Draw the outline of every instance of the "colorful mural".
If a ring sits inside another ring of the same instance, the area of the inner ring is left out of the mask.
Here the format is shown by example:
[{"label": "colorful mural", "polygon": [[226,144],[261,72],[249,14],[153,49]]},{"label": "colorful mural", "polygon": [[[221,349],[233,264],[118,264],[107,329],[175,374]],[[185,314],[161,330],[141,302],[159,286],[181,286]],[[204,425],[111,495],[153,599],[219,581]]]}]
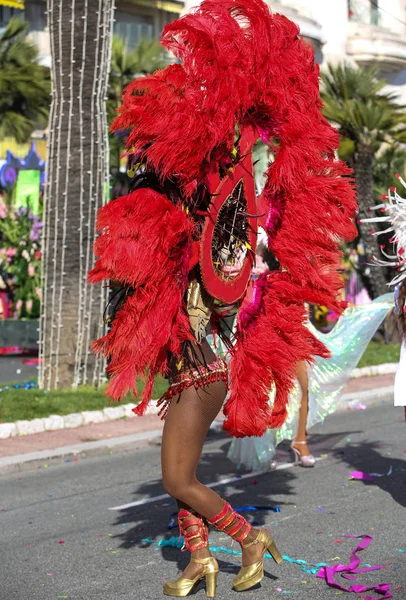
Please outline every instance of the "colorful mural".
[{"label": "colorful mural", "polygon": [[18,172],[22,170],[40,171],[41,175],[41,185],[43,185],[45,180],[45,162],[37,152],[35,142],[33,142],[29,151],[25,158],[20,158],[14,155],[11,151],[7,151],[5,163],[0,168],[0,186],[7,188],[16,184],[18,176]]}]

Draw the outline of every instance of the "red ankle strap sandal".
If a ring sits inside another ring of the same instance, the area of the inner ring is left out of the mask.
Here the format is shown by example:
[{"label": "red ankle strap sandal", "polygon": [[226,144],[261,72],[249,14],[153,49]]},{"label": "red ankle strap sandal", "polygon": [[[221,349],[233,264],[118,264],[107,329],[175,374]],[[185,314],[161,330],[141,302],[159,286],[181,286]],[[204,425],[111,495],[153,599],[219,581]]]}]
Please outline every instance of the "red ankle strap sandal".
[{"label": "red ankle strap sandal", "polygon": [[[179,511],[178,518],[179,527],[181,536],[184,536],[184,543],[182,551],[187,551],[193,552],[200,549],[208,547],[208,528],[202,518],[199,514],[196,514],[184,509]],[[189,531],[190,528],[197,528],[192,531]],[[193,542],[194,540],[201,540],[194,543]]]},{"label": "red ankle strap sandal", "polygon": [[[216,527],[220,531],[224,532],[238,542],[242,544],[252,529],[251,525],[239,514],[233,510],[229,503],[226,502],[221,512],[216,516],[210,519],[209,518],[209,523]],[[230,530],[225,529],[233,525]]]}]

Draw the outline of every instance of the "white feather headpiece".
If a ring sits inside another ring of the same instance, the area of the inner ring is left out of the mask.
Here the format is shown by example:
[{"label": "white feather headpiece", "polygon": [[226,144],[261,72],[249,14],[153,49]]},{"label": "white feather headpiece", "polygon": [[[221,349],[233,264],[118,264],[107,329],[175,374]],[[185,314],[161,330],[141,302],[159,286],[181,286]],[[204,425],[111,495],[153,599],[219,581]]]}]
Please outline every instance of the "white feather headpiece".
[{"label": "white feather headpiece", "polygon": [[[396,268],[399,273],[389,284],[393,287],[406,279],[406,199],[400,196],[395,188],[390,188],[388,195],[382,197],[389,201],[371,208],[372,211],[379,211],[386,214],[383,216],[375,217],[367,219],[363,219],[363,222],[377,223],[388,223],[389,227],[384,230],[370,233],[375,236],[379,236],[388,233],[395,233],[390,241],[393,242],[396,254],[390,255],[386,253],[383,246],[380,247],[385,260],[374,257],[374,264]],[[395,175],[398,179],[406,189],[406,183],[400,175]]]}]

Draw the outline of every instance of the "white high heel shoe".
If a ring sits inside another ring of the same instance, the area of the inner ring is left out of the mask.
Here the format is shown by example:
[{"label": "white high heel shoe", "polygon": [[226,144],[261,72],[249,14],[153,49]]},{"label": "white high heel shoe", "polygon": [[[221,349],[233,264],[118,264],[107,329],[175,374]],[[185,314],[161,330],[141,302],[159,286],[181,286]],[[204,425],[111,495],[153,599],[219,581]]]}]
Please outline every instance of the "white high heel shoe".
[{"label": "white high heel shoe", "polygon": [[314,468],[316,460],[314,456],[310,455],[306,456],[302,456],[299,450],[293,446],[297,445],[304,444],[308,442],[302,441],[296,441],[291,443],[291,448],[294,453],[295,459],[295,466],[299,465],[305,468]]}]

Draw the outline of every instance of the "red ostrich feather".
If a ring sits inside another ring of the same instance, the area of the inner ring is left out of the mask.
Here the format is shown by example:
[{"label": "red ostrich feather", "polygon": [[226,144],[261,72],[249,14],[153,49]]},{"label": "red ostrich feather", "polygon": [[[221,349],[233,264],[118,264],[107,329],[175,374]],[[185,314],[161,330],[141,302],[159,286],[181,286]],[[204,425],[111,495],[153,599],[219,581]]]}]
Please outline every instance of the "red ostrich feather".
[{"label": "red ostrich feather", "polygon": [[100,210],[97,226],[102,235],[96,240],[95,251],[98,259],[88,278],[91,283],[113,280],[134,288],[133,294],[129,296],[114,320],[110,331],[106,336],[94,343],[94,350],[111,359],[107,370],[111,378],[105,394],[117,400],[123,399],[128,392],[138,397],[137,382],[139,377],[146,379],[147,383],[143,393],[143,403],[137,407],[137,412],[142,415],[150,401],[154,378],[159,373],[165,374],[168,351],[180,357],[181,344],[192,337],[188,318],[183,310],[182,299],[188,283],[187,275],[192,249],[192,236],[194,225],[182,210],[174,206],[166,197],[147,189],[143,189],[111,202]]}]

